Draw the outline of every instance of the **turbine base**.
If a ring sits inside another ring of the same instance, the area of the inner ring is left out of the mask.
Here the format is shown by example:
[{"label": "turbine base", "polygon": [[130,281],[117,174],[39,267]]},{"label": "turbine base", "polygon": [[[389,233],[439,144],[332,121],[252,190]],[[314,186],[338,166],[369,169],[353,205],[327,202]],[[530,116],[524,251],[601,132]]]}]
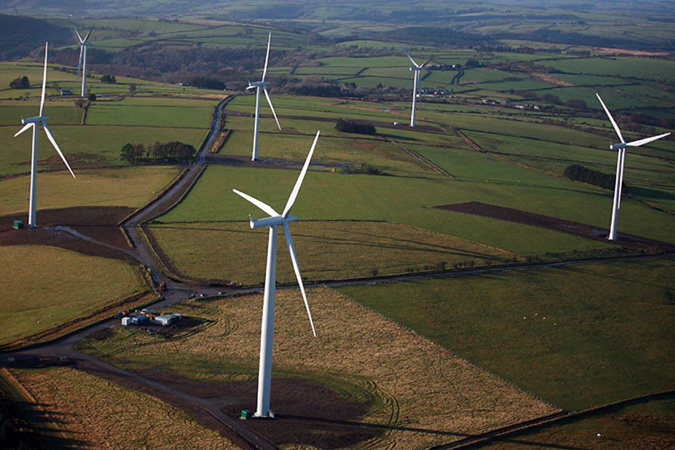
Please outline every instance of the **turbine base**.
[{"label": "turbine base", "polygon": [[275,419],[275,416],[273,412],[272,411],[268,411],[267,415],[260,415],[256,412],[252,417],[254,419],[273,420]]}]

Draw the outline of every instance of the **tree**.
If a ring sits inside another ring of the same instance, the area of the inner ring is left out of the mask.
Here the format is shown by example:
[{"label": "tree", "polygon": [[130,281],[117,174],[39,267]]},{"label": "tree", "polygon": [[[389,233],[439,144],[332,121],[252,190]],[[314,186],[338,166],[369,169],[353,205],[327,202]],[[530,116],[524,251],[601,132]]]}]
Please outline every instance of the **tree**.
[{"label": "tree", "polygon": [[582,99],[570,99],[565,102],[565,105],[571,108],[581,110],[587,110],[587,106],[586,102]]},{"label": "tree", "polygon": [[481,65],[481,63],[477,60],[473,58],[469,58],[465,63],[465,67],[468,68],[480,67]]},{"label": "tree", "polygon": [[131,143],[127,143],[122,147],[121,152],[121,159],[126,162],[130,164],[134,164],[135,162],[134,151],[134,147]]},{"label": "tree", "polygon": [[104,83],[113,84],[117,83],[115,75],[105,74],[101,77],[101,82]]},{"label": "tree", "polygon": [[15,79],[10,82],[10,88],[15,89],[28,89],[30,86],[30,82],[28,77],[27,76],[23,76]]},{"label": "tree", "polygon": [[543,95],[540,98],[545,101],[555,104],[559,104],[558,105],[562,103],[558,95],[548,93]]},{"label": "tree", "polygon": [[336,123],[335,127],[338,131],[350,133],[355,133],[362,134],[373,135],[377,133],[375,126],[371,124],[363,124],[348,120],[340,118]]}]

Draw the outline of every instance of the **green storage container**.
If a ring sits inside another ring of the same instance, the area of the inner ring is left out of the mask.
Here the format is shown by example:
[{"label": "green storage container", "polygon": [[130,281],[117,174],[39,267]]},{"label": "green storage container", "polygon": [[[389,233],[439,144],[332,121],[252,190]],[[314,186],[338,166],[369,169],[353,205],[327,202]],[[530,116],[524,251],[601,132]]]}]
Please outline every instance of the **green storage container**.
[{"label": "green storage container", "polygon": [[13,228],[18,230],[19,229],[23,229],[24,227],[24,222],[20,220],[15,220],[13,223]]},{"label": "green storage container", "polygon": [[245,409],[246,410],[242,410],[241,413],[240,419],[247,420],[252,418],[253,417],[253,413],[249,410]]}]

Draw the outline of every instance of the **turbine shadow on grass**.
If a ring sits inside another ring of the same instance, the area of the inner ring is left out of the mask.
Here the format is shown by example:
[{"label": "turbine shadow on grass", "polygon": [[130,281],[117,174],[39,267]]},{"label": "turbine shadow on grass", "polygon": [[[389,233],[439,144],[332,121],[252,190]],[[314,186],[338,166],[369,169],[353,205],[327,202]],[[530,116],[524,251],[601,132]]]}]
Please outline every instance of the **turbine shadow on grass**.
[{"label": "turbine shadow on grass", "polygon": [[645,198],[663,200],[675,200],[675,194],[662,190],[652,188],[637,186],[629,186],[627,190],[631,196],[641,197]]},{"label": "turbine shadow on grass", "polygon": [[[444,431],[422,428],[408,427],[396,425],[392,425],[369,423],[353,421],[314,417],[291,415],[277,413],[276,417],[281,420],[285,419],[330,424],[349,426],[360,428],[370,428],[386,430],[390,430],[428,434],[443,436],[451,436],[465,438],[477,437],[481,435],[448,431]],[[568,446],[516,439],[510,439],[505,441],[522,445],[568,450],[583,450],[582,448]]]}]

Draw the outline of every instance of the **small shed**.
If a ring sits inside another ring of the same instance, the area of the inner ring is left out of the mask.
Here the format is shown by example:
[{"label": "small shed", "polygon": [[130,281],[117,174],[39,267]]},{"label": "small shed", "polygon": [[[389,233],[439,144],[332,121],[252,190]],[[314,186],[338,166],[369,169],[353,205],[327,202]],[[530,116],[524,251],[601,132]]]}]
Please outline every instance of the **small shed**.
[{"label": "small shed", "polygon": [[13,228],[18,230],[24,228],[24,222],[20,220],[15,220],[13,223]]},{"label": "small shed", "polygon": [[169,326],[171,325],[182,318],[183,317],[179,314],[172,313],[168,314],[164,314],[159,316],[156,316],[154,320],[158,324],[162,326]]},{"label": "small shed", "polygon": [[147,316],[141,315],[136,315],[131,317],[131,324],[136,325],[145,325],[149,324],[150,320]]}]

